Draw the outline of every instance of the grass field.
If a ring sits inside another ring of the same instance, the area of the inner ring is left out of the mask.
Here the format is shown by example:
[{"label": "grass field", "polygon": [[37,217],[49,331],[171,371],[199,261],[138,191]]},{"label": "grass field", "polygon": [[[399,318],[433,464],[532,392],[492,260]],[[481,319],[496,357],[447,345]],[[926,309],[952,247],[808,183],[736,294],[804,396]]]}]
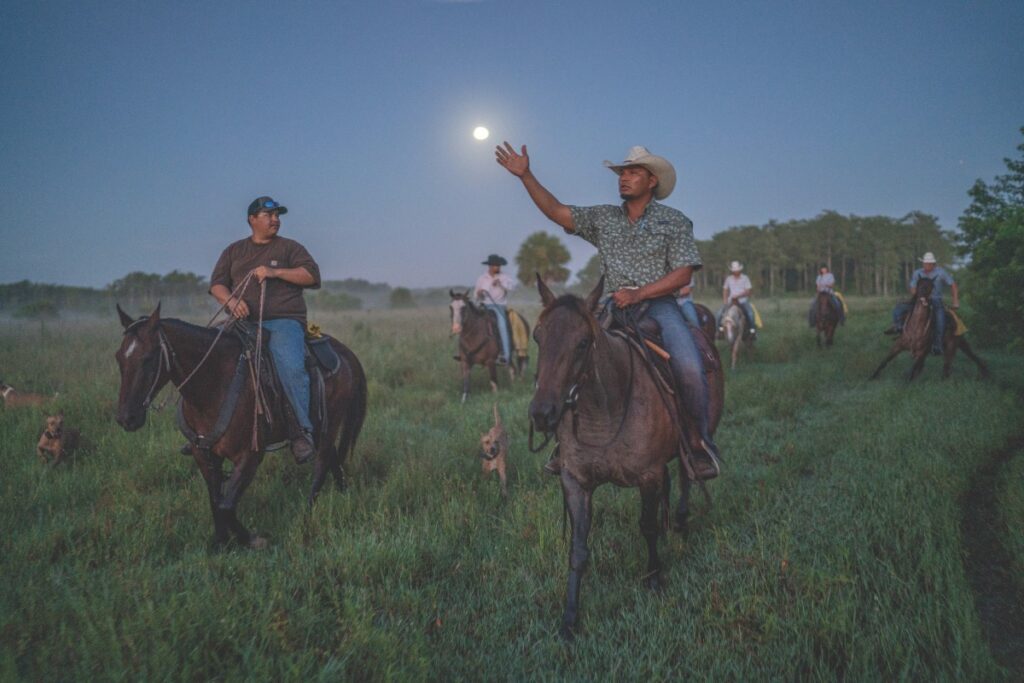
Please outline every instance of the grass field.
[{"label": "grass field", "polygon": [[1018,578],[1024,573],[1024,459],[1004,452],[1023,430],[1024,358],[983,351],[998,380],[985,382],[962,356],[944,383],[935,357],[915,384],[905,382],[910,358],[894,360],[879,382],[865,381],[887,350],[887,302],[852,299],[849,325],[839,330],[835,349],[819,352],[804,319],[807,301],[764,301],[765,328],[756,353],[727,375],[725,416],[717,434],[727,469],[710,487],[715,505],[706,510],[699,495],[690,535],[667,534],[662,543],[666,589],[654,596],[640,586],[645,563],[637,491],[603,487],[596,493],[591,566],[584,583],[580,638],[566,646],[556,636],[564,593],[567,550],[558,482],[540,472],[545,456],[525,449],[530,383],[503,383],[497,399],[511,433],[510,498],[502,501],[496,480],[482,481],[475,445],[490,420],[491,401],[483,370],[474,370],[473,394],[463,407],[446,309],[355,313],[317,318],[358,353],[369,376],[369,416],[349,469],[349,492],[326,489],[311,516],[302,504],[311,473],[281,453],[268,454],[240,508],[240,517],[270,539],[270,549],[214,551],[205,485],[191,460],[181,456],[171,409],[152,415],[144,430],[127,435],[113,421],[119,379],[113,359],[120,330],[113,313],[108,321],[21,326],[0,323],[0,377],[23,390],[54,392],[69,424],[82,429],[91,447],[68,466],[47,470],[33,456],[42,412],[36,409],[1,410],[0,553],[0,679],[79,680],[124,678],[150,680],[612,679],[1013,680],[1022,673],[1004,667],[992,656],[966,567],[961,522],[974,473],[1004,453],[995,491],[1000,540]]}]

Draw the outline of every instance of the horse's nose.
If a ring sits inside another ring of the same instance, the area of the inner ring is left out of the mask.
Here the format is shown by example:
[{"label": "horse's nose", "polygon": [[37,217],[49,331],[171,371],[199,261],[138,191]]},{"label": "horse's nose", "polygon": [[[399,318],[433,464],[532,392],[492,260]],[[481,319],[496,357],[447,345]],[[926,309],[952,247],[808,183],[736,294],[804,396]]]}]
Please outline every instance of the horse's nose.
[{"label": "horse's nose", "polygon": [[136,431],[144,425],[145,419],[145,413],[139,414],[126,411],[119,411],[116,417],[116,421],[125,431],[130,432]]},{"label": "horse's nose", "polygon": [[529,409],[530,418],[535,428],[541,431],[551,431],[556,425],[554,424],[557,417],[557,407],[553,401],[542,399],[536,399],[531,402]]},{"label": "horse's nose", "polygon": [[452,327],[452,334],[455,335],[459,334],[461,331],[461,325],[457,324],[453,324]]}]

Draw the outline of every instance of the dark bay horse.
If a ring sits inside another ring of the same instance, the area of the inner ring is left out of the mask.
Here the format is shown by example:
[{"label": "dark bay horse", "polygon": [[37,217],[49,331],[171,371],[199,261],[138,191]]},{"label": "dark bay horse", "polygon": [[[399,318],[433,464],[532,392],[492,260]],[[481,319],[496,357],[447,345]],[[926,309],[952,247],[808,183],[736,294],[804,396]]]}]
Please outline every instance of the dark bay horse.
[{"label": "dark bay horse", "polygon": [[[562,636],[572,638],[577,626],[580,586],[589,558],[588,539],[591,524],[593,491],[603,483],[640,488],[641,504],[640,528],[648,550],[646,585],[654,590],[660,586],[660,562],[656,547],[662,519],[667,521],[670,482],[668,464],[679,457],[684,437],[677,422],[674,398],[664,394],[639,348],[621,336],[604,331],[593,313],[603,291],[603,278],[585,300],[569,294],[557,298],[538,277],[538,288],[544,307],[533,334],[539,346],[537,387],[529,409],[533,428],[548,435],[553,432],[558,442],[563,498],[572,528],[567,595],[561,628]],[[708,378],[711,386],[711,432],[720,420],[724,391],[721,368],[712,342],[698,345],[714,356],[714,374]],[[691,482],[684,477],[677,519],[686,517]],[[696,429],[686,428],[686,448],[700,449],[700,436]]]},{"label": "dark bay horse", "polygon": [[[238,502],[252,480],[267,445],[288,439],[281,401],[270,401],[271,425],[261,418],[253,433],[256,416],[256,395],[240,341],[233,334],[225,333],[215,342],[218,331],[174,319],[161,319],[159,304],[151,315],[134,320],[117,307],[125,335],[116,356],[121,376],[117,421],[129,433],[144,427],[150,402],[168,381],[180,389],[183,420],[198,434],[214,434],[235,375],[243,376],[236,407],[222,436],[214,443],[207,456],[200,448],[193,448],[194,457],[207,485],[215,532],[215,542],[219,545],[228,541],[230,532],[243,544],[253,548],[265,547],[267,541],[246,529],[235,516]],[[352,451],[365,418],[367,402],[367,380],[358,358],[345,346],[332,338],[330,343],[342,361],[339,371],[325,380],[325,426],[315,459],[313,482],[307,499],[311,507],[329,471],[340,489],[344,487],[343,463]],[[223,467],[225,459],[234,464],[230,475],[225,479]]]},{"label": "dark bay horse", "polygon": [[[869,379],[877,379],[886,365],[903,351],[908,351],[914,360],[908,380],[914,380],[922,371],[925,361],[933,346],[934,329],[932,293],[933,283],[931,279],[922,278],[918,281],[912,307],[905,320],[902,332],[895,340],[889,353]],[[984,377],[990,375],[987,366],[973,351],[963,335],[957,336],[955,321],[948,314],[942,341],[943,359],[943,378],[950,376],[952,363],[958,348],[978,366],[980,374]]]},{"label": "dark bay horse", "polygon": [[822,338],[824,334],[826,347],[832,347],[835,331],[839,323],[841,313],[836,307],[836,303],[829,292],[818,292],[815,303],[815,318],[816,340],[818,348],[822,347]]},{"label": "dark bay horse", "polygon": [[[458,336],[459,356],[462,378],[462,403],[466,400],[470,387],[470,373],[473,365],[480,365],[486,368],[489,374],[492,392],[497,392],[497,362],[501,352],[501,343],[493,313],[485,307],[472,302],[469,290],[461,294],[450,290],[450,301],[451,333]],[[529,357],[524,353],[519,353],[512,342],[512,357],[509,361],[510,378],[514,380],[524,373]],[[526,329],[529,337],[529,326],[524,318],[519,317]],[[510,312],[509,327],[513,324],[512,317],[518,314]]]}]

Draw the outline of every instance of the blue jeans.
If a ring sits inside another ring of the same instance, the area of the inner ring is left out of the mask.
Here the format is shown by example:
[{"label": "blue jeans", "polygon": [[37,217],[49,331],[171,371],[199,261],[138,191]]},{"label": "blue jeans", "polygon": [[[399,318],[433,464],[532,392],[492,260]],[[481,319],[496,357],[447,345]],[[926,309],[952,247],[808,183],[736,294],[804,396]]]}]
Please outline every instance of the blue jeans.
[{"label": "blue jeans", "polygon": [[273,319],[263,321],[263,329],[270,331],[269,347],[285,394],[301,428],[310,433],[314,430],[309,416],[310,390],[310,381],[308,372],[305,366],[305,329],[300,321],[293,319]]},{"label": "blue jeans", "polygon": [[510,350],[510,339],[508,325],[508,319],[507,306],[496,304],[485,304],[486,308],[495,312],[498,322],[498,329],[503,355],[506,360],[511,359]]},{"label": "blue jeans", "polygon": [[666,350],[671,356],[670,362],[675,375],[679,380],[683,406],[696,419],[702,440],[718,453],[710,434],[708,409],[709,399],[709,389],[700,351],[692,335],[692,329],[687,325],[680,307],[673,298],[665,297],[652,300],[646,314],[658,322],[661,328],[662,340]]},{"label": "blue jeans", "polygon": [[698,313],[691,299],[676,299],[684,318],[688,323],[694,327],[700,328],[700,323]]}]

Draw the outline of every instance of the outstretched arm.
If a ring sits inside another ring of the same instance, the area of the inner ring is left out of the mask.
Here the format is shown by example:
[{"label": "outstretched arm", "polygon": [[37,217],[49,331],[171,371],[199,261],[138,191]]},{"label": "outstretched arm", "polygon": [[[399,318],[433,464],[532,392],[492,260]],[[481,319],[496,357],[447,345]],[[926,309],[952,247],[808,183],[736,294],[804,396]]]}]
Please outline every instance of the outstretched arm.
[{"label": "outstretched arm", "polygon": [[545,216],[560,226],[568,233],[575,232],[571,210],[557,199],[544,187],[538,181],[529,168],[529,160],[526,145],[522,146],[518,154],[506,140],[503,146],[496,146],[496,161],[507,170],[520,179],[532,200]]}]

